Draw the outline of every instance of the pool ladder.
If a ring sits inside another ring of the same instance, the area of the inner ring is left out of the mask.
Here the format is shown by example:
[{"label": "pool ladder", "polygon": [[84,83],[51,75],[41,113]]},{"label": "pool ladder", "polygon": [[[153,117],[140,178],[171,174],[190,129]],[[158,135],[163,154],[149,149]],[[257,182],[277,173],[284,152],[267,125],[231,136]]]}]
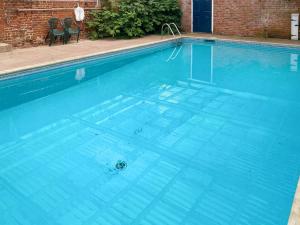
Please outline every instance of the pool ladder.
[{"label": "pool ladder", "polygon": [[167,62],[171,61],[172,59],[172,61],[176,59],[180,52],[182,48],[182,45],[177,44],[173,50],[171,54],[167,60],[165,61]]},{"label": "pool ladder", "polygon": [[169,29],[168,30],[168,35],[169,35],[171,31],[171,33],[173,37],[173,38],[177,40],[177,44],[179,41],[179,40],[180,39],[176,38],[176,36],[173,29],[172,30],[172,25],[174,29],[175,27],[175,31],[178,33],[176,34],[180,36],[179,37],[182,37],[182,35],[177,26],[175,23],[166,23],[162,25],[161,32],[161,36],[163,39],[164,29],[165,28]]}]

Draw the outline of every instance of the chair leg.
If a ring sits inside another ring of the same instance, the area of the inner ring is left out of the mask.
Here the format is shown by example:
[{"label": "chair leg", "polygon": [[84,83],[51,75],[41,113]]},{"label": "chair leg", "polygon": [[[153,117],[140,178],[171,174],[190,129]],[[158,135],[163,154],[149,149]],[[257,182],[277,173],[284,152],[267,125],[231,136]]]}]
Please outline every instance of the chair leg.
[{"label": "chair leg", "polygon": [[78,29],[77,39],[77,43],[78,43],[80,34],[80,29]]},{"label": "chair leg", "polygon": [[51,46],[54,41],[54,35],[50,33],[49,35],[50,37],[49,46]]},{"label": "chair leg", "polygon": [[44,42],[45,40],[45,44],[46,42],[49,37],[49,33],[51,32],[48,32],[46,36]]},{"label": "chair leg", "polygon": [[63,36],[59,36],[60,41],[64,44],[64,36],[62,35]]},{"label": "chair leg", "polygon": [[66,38],[65,43],[67,44],[70,40],[71,35],[68,33],[67,33],[65,37]]},{"label": "chair leg", "polygon": [[68,35],[65,31],[63,38],[64,40],[64,44],[67,44],[68,40]]}]

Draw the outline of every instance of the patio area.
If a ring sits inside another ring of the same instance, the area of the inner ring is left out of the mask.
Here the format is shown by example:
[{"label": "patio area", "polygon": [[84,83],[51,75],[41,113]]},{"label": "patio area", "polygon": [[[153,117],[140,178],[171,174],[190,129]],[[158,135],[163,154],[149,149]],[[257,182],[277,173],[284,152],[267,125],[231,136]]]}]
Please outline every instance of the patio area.
[{"label": "patio area", "polygon": [[0,74],[3,74],[36,67],[72,60],[95,55],[119,50],[128,48],[141,46],[147,44],[154,43],[162,40],[160,36],[148,36],[143,38],[127,40],[112,40],[112,39],[92,41],[90,40],[81,40],[77,43],[73,41],[66,45],[62,45],[60,42],[56,44],[51,47],[47,46],[32,47],[32,48],[15,49],[10,52],[0,53]]}]

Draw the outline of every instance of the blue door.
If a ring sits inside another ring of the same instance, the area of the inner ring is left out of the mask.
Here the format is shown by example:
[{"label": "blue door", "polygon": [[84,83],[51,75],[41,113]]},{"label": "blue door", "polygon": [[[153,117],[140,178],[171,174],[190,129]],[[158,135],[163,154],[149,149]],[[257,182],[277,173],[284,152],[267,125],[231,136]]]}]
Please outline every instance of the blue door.
[{"label": "blue door", "polygon": [[212,32],[212,0],[193,0],[193,32]]}]

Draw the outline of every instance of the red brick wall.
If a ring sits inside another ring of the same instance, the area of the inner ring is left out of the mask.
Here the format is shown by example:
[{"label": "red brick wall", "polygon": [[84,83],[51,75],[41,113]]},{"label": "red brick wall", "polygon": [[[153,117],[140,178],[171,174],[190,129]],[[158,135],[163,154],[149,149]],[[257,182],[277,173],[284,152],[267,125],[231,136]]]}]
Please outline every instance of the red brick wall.
[{"label": "red brick wall", "polygon": [[179,0],[183,15],[182,16],[181,25],[182,29],[186,32],[191,32],[191,1],[189,0]]},{"label": "red brick wall", "polygon": [[[248,36],[263,36],[266,30],[270,37],[275,37],[290,38],[290,14],[293,12],[298,12],[300,7],[300,0],[214,0],[214,33],[218,34]],[[17,12],[16,9],[33,8],[35,9],[40,8],[48,9],[55,8],[73,8],[77,1],[63,0],[42,1],[32,0],[0,0],[0,41],[10,43],[14,46],[22,47],[42,44],[48,29],[47,20],[51,17],[57,17],[61,18],[73,16],[73,10],[53,11],[23,12]],[[187,32],[191,31],[191,0],[179,0],[183,11],[182,22],[182,28]],[[85,0],[84,7],[95,7],[95,0]]]},{"label": "red brick wall", "polygon": [[267,32],[269,37],[290,38],[290,14],[294,12],[298,12],[300,7],[300,0],[214,0],[214,33],[219,34],[246,36],[264,36],[265,32]]},{"label": "red brick wall", "polygon": [[3,41],[4,27],[4,2],[1,0],[0,1],[0,43],[2,39]]},{"label": "red brick wall", "polygon": [[[6,15],[4,19],[5,23],[4,30],[2,37],[2,41],[9,43],[16,47],[20,47],[33,46],[38,45],[43,43],[48,30],[48,26],[47,22],[49,18],[54,17],[62,18],[67,17],[74,17],[73,10],[68,8],[72,8],[76,5],[76,1],[67,1],[69,0],[61,1],[39,1],[17,0],[2,0],[4,5]],[[65,10],[38,11],[18,12],[17,9],[54,9],[57,8],[66,8]],[[87,1],[85,3],[81,3],[81,7],[88,8],[95,7],[96,4],[94,0]],[[88,14],[88,11],[85,12]],[[1,42],[1,35],[0,40]],[[1,23],[0,26],[1,29]]]},{"label": "red brick wall", "polygon": [[[28,0],[0,0],[0,10],[1,8],[1,3],[5,9],[6,17],[0,20],[0,42],[2,41],[11,44],[16,47],[37,46],[35,45],[43,44],[45,36],[48,30],[47,20],[52,17],[57,17],[61,18],[73,16],[73,10],[57,11],[47,11],[17,12],[16,9],[40,9],[63,8],[73,8],[77,1],[64,0],[60,1],[59,0],[41,1],[36,0],[32,1]],[[183,0],[179,0],[183,11],[182,24],[183,29],[188,32],[191,32],[191,1]],[[95,0],[85,0],[85,3],[84,7],[95,7]],[[80,6],[84,6],[82,2]],[[0,12],[0,19],[1,17],[1,10]]]},{"label": "red brick wall", "polygon": [[[300,0],[214,0],[214,33],[217,34],[231,35],[246,36],[264,36],[265,32],[267,32],[269,37],[290,38],[290,14],[294,12],[299,12],[300,4]],[[183,14],[182,22],[185,31],[189,32],[191,23],[190,16],[191,9],[190,5],[192,0],[180,0],[182,6]]]}]

